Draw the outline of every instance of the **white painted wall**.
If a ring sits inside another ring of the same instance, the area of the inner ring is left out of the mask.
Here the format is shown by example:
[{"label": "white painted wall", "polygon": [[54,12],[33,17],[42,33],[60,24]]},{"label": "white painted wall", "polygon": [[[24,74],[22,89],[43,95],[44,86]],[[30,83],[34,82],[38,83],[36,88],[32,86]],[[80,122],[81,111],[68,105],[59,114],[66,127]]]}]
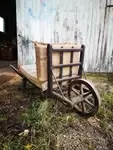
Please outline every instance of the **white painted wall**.
[{"label": "white painted wall", "polygon": [[57,42],[74,42],[80,44],[85,44],[86,48],[84,65],[85,71],[92,72],[113,72],[113,33],[113,12],[112,8],[106,8],[106,5],[113,4],[113,0],[55,0],[17,0],[17,33],[22,35],[25,39],[18,37],[18,61],[19,65],[26,64],[31,64],[35,63],[35,53],[34,48],[32,43],[29,43],[29,39],[36,41],[43,42],[48,42],[52,43]]}]

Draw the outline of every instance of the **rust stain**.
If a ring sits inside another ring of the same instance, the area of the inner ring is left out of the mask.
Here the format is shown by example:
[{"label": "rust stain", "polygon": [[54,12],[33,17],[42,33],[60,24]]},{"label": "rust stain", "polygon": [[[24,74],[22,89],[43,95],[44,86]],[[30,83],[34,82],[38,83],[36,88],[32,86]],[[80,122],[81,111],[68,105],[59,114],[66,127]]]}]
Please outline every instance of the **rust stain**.
[{"label": "rust stain", "polygon": [[59,41],[59,33],[56,31],[54,31],[54,39],[55,43],[58,43]]},{"label": "rust stain", "polygon": [[68,33],[69,30],[68,19],[66,18],[65,17],[63,24],[64,29],[65,28]]},{"label": "rust stain", "polygon": [[59,12],[57,10],[56,14],[55,18],[56,16],[56,22],[59,22],[60,21]]},{"label": "rust stain", "polygon": [[77,38],[78,40],[77,35],[77,30],[76,29],[74,36],[74,40],[76,44],[77,42]]}]

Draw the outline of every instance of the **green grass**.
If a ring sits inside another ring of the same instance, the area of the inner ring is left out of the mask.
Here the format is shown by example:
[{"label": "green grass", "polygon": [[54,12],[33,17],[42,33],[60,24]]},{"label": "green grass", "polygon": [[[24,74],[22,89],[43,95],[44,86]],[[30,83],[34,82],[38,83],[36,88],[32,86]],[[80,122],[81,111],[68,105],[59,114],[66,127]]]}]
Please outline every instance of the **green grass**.
[{"label": "green grass", "polygon": [[7,120],[7,116],[6,116],[2,114],[0,114],[0,121],[4,121]]},{"label": "green grass", "polygon": [[109,123],[112,122],[113,122],[113,93],[107,93],[104,91],[103,90],[102,97],[102,102],[98,115],[97,115],[100,119],[101,126],[104,131],[107,131]]},{"label": "green grass", "polygon": [[20,121],[25,123],[27,126],[28,127],[24,130],[28,130],[29,132],[29,133],[25,135],[21,133],[18,135],[14,136],[14,134],[11,138],[11,135],[4,138],[4,136],[1,136],[0,139],[2,139],[0,142],[0,147],[4,150],[19,150],[28,149],[25,147],[32,147],[29,149],[34,150],[53,150],[55,149],[56,150],[58,145],[57,142],[57,134],[62,130],[64,126],[69,125],[75,120],[75,114],[63,113],[59,112],[56,107],[60,107],[56,105],[56,101],[51,100],[47,100],[43,101],[37,101],[32,104],[20,117]]},{"label": "green grass", "polygon": [[[100,124],[102,129],[103,129],[104,132],[107,132],[108,131],[108,127],[111,122],[113,122],[113,94],[110,90],[110,85],[113,89],[112,85],[113,87],[113,76],[112,72],[111,74],[106,74],[108,73],[103,74],[97,73],[98,74],[93,73],[95,74],[91,73],[87,73],[87,77],[95,82],[97,82],[98,86],[98,90],[101,96],[101,106],[97,115],[97,116],[100,120]],[[105,84],[106,82],[106,87],[104,84],[103,86],[103,82]]]}]

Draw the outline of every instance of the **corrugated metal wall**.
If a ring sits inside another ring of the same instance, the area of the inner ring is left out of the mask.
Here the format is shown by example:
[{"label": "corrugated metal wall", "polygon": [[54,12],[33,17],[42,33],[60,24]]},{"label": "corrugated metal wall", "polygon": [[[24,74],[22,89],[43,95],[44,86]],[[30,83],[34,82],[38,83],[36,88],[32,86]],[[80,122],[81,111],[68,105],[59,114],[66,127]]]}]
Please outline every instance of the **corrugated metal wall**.
[{"label": "corrugated metal wall", "polygon": [[113,4],[113,0],[55,0],[17,0],[17,34],[21,34],[24,38],[18,36],[18,61],[19,65],[26,64],[31,64],[35,63],[35,53],[33,45],[29,40],[30,39],[35,41],[48,42],[54,43],[55,42],[73,42],[86,45],[85,60],[84,65],[85,71],[92,72],[113,72],[113,9],[106,6]]}]

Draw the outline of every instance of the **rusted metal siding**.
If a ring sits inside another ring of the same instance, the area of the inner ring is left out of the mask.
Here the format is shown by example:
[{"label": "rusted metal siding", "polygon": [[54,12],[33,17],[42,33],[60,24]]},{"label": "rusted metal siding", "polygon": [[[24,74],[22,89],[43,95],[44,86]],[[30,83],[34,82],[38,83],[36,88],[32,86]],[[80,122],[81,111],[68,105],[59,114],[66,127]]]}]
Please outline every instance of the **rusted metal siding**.
[{"label": "rusted metal siding", "polygon": [[85,44],[86,48],[84,65],[85,71],[90,72],[113,72],[113,33],[112,35],[113,27],[113,8],[106,7],[109,5],[113,5],[113,0],[55,0],[32,0],[34,1],[28,0],[17,0],[17,30],[18,34],[22,35],[25,38],[18,37],[18,61],[19,65],[26,64],[31,64],[35,63],[35,53],[33,44],[28,40],[30,39],[35,41],[44,42],[54,43],[63,42],[72,42],[80,44]]}]

